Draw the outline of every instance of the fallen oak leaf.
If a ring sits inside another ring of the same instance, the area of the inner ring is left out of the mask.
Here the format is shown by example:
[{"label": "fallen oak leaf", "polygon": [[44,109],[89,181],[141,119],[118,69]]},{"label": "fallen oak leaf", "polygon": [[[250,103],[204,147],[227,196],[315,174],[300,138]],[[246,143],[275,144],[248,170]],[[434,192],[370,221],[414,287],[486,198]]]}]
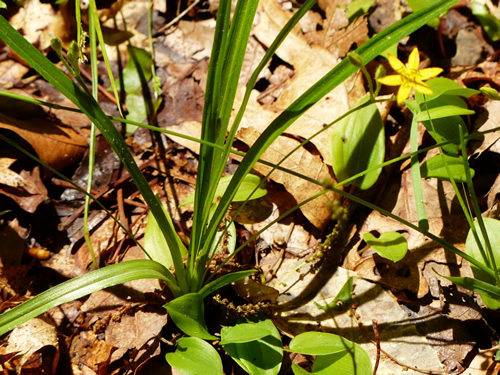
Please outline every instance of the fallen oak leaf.
[{"label": "fallen oak leaf", "polygon": [[33,185],[31,184],[20,175],[11,169],[10,170],[10,166],[17,160],[13,158],[4,157],[0,157],[0,184],[7,185],[12,187],[27,186],[33,187]]},{"label": "fallen oak leaf", "polygon": [[[57,123],[49,117],[42,117],[18,119],[0,112],[0,128],[14,133],[26,141],[33,148],[39,159],[57,170],[60,170],[80,160],[84,153],[87,147],[87,143],[85,137],[71,128],[63,126]],[[8,138],[13,139],[8,134]]]}]

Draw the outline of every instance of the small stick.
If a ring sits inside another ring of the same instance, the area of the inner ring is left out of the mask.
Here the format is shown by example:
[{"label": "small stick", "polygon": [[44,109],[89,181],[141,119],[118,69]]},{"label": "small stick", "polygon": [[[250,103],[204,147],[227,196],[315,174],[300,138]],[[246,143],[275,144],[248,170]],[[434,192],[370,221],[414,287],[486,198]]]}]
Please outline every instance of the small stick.
[{"label": "small stick", "polygon": [[157,31],[156,35],[157,35],[176,23],[183,17],[201,1],[202,0],[195,0],[192,4],[187,7],[187,8],[171,21],[167,24],[163,26]]},{"label": "small stick", "polygon": [[378,324],[376,319],[372,319],[372,328],[374,333],[376,344],[376,348],[377,350],[376,355],[376,359],[373,371],[373,375],[376,375],[379,364],[380,358],[380,353],[381,349],[380,342],[380,337],[378,329]]}]

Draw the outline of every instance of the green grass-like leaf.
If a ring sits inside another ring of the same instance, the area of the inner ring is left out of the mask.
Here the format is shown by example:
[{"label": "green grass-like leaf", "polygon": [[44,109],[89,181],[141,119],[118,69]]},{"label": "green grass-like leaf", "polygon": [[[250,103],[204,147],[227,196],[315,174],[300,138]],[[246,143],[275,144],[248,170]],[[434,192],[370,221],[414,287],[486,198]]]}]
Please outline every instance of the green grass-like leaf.
[{"label": "green grass-like leaf", "polygon": [[175,278],[160,264],[151,260],[134,260],[108,266],[77,277],[56,286],[40,294],[9,311],[5,312],[0,315],[0,335],[5,333],[28,320],[41,314],[56,306],[60,305],[66,302],[72,301],[99,290],[133,280],[142,279],[158,279],[166,281],[170,288],[176,289]]}]

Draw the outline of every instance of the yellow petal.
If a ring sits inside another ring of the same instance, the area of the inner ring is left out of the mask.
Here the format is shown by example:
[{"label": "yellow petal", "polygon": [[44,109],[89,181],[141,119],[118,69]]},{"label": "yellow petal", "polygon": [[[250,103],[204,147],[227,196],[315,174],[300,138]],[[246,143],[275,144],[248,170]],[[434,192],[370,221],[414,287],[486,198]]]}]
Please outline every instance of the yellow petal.
[{"label": "yellow petal", "polygon": [[388,54],[388,59],[389,63],[393,69],[397,72],[403,71],[407,69],[406,68],[404,64],[396,57],[391,54]]},{"label": "yellow petal", "polygon": [[420,80],[424,81],[437,76],[444,70],[440,68],[425,68],[427,69],[423,69],[418,72]]},{"label": "yellow petal", "polygon": [[414,48],[410,54],[409,56],[408,65],[408,69],[411,70],[417,71],[419,67],[420,63],[418,48]]},{"label": "yellow petal", "polygon": [[413,86],[414,86],[416,91],[420,93],[429,95],[433,94],[433,92],[431,88],[428,85],[421,81],[415,81]]},{"label": "yellow petal", "polygon": [[412,85],[408,83],[404,83],[400,88],[397,95],[397,100],[398,104],[400,104],[409,97],[412,87]]},{"label": "yellow petal", "polygon": [[402,79],[400,75],[388,75],[390,76],[385,76],[377,79],[378,81],[379,82],[385,85],[390,86],[400,86],[402,83]]}]

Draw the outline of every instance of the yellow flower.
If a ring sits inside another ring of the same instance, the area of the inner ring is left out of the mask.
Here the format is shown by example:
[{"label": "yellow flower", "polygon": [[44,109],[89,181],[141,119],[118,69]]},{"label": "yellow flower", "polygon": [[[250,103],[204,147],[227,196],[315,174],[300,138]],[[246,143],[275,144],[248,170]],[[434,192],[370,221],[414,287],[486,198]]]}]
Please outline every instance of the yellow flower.
[{"label": "yellow flower", "polygon": [[433,92],[429,86],[422,81],[435,77],[441,73],[444,70],[440,68],[428,68],[419,70],[420,59],[419,57],[418,48],[414,48],[409,57],[407,67],[396,57],[390,54],[388,56],[389,63],[398,75],[391,75],[379,78],[377,82],[390,86],[400,86],[397,96],[397,101],[399,105],[410,96],[412,88],[423,94],[432,94]]}]

